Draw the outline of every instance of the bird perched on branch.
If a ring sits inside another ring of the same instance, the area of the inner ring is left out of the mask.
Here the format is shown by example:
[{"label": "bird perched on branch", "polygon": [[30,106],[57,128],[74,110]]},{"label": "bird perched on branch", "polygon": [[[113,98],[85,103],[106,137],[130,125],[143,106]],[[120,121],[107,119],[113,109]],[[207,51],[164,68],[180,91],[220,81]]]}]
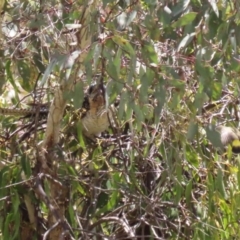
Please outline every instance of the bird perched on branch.
[{"label": "bird perched on branch", "polygon": [[81,106],[87,110],[82,114],[81,118],[81,122],[83,129],[83,134],[88,137],[92,138],[97,136],[108,128],[110,124],[109,120],[111,116],[111,113],[108,107],[107,100],[106,92],[104,87],[103,84],[98,84],[91,86],[88,90],[87,94],[84,99],[83,106]]},{"label": "bird perched on branch", "polygon": [[240,132],[238,130],[231,127],[223,126],[219,126],[215,129],[220,133],[220,139],[223,146],[226,147],[230,145],[232,148],[232,152],[235,153],[240,153]]}]

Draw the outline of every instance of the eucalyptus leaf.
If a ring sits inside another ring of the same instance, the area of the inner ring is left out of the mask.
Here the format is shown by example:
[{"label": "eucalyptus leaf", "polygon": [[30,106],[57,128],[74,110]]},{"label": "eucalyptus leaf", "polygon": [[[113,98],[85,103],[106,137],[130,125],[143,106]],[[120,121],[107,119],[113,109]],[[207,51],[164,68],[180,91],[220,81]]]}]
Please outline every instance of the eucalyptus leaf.
[{"label": "eucalyptus leaf", "polygon": [[192,141],[197,133],[198,131],[198,124],[196,122],[192,121],[191,121],[188,128],[187,137],[188,141]]},{"label": "eucalyptus leaf", "polygon": [[196,33],[190,33],[192,34],[187,34],[181,41],[178,46],[177,51],[183,50],[187,45],[188,47],[188,44],[190,44],[196,35]]},{"label": "eucalyptus leaf", "polygon": [[190,12],[186,14],[181,17],[175,22],[172,25],[172,27],[176,28],[177,27],[186,26],[184,25],[190,24],[194,21],[197,15],[197,13],[195,12]]},{"label": "eucalyptus leaf", "polygon": [[112,40],[118,45],[120,45],[118,46],[122,48],[122,50],[123,50],[130,54],[130,55],[134,55],[135,53],[135,52],[129,41],[118,35],[116,35],[112,37]]},{"label": "eucalyptus leaf", "polygon": [[218,147],[222,148],[223,146],[221,142],[220,135],[218,131],[216,131],[215,127],[212,125],[210,125],[205,128],[207,134],[207,138],[210,140],[214,147]]},{"label": "eucalyptus leaf", "polygon": [[124,12],[121,13],[121,14],[117,16],[117,21],[119,29],[121,30],[125,28],[127,23],[127,14]]},{"label": "eucalyptus leaf", "polygon": [[175,17],[181,14],[185,11],[188,6],[190,2],[190,0],[182,0],[178,1],[178,3],[173,7],[172,12],[173,16]]},{"label": "eucalyptus leaf", "polygon": [[215,0],[209,0],[209,2],[211,6],[217,17],[219,17],[219,12],[217,4],[217,1]]},{"label": "eucalyptus leaf", "polygon": [[131,11],[127,18],[126,24],[124,25],[129,26],[130,25],[132,21],[136,18],[137,14],[137,12],[138,11],[135,10]]}]

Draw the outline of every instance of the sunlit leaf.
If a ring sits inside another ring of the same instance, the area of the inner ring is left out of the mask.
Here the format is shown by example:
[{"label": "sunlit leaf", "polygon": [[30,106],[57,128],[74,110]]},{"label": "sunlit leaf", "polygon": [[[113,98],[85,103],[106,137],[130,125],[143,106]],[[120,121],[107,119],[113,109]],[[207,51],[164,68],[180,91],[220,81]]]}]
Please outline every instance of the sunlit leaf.
[{"label": "sunlit leaf", "polygon": [[219,17],[219,13],[216,0],[209,0],[209,2],[213,10],[217,16],[218,17]]},{"label": "sunlit leaf", "polygon": [[137,14],[137,12],[138,11],[134,10],[132,11],[131,11],[127,18],[126,25],[127,26],[131,24],[131,23],[135,18]]},{"label": "sunlit leaf", "polygon": [[116,19],[117,19],[118,26],[120,29],[124,29],[126,27],[127,19],[127,14],[124,12],[123,12],[119,15],[118,15]]},{"label": "sunlit leaf", "polygon": [[190,33],[192,34],[187,34],[181,41],[178,46],[177,51],[179,51],[183,49],[191,43],[196,34],[197,33]]}]

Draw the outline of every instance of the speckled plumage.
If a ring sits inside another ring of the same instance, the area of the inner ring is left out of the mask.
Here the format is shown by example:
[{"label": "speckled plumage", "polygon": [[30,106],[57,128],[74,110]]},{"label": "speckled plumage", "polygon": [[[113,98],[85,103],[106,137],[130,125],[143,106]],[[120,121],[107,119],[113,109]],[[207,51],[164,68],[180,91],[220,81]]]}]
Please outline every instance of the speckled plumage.
[{"label": "speckled plumage", "polygon": [[83,134],[86,136],[91,138],[97,136],[108,128],[110,124],[109,122],[110,112],[106,105],[106,103],[105,90],[103,86],[95,85],[89,88],[88,94],[85,98],[83,105],[86,109],[87,110],[83,116],[82,116],[81,120],[83,128]]}]

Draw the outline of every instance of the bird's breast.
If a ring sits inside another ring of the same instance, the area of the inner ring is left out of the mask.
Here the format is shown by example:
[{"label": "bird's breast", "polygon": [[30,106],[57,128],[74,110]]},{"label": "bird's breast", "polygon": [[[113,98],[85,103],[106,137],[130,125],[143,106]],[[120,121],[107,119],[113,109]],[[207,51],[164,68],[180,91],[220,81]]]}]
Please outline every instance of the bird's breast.
[{"label": "bird's breast", "polygon": [[109,115],[108,117],[109,112],[107,109],[103,109],[103,110],[96,113],[97,112],[92,111],[88,111],[85,116],[81,119],[83,130],[84,135],[85,135],[88,137],[92,137],[97,136],[102,132],[106,130],[109,126]]}]

